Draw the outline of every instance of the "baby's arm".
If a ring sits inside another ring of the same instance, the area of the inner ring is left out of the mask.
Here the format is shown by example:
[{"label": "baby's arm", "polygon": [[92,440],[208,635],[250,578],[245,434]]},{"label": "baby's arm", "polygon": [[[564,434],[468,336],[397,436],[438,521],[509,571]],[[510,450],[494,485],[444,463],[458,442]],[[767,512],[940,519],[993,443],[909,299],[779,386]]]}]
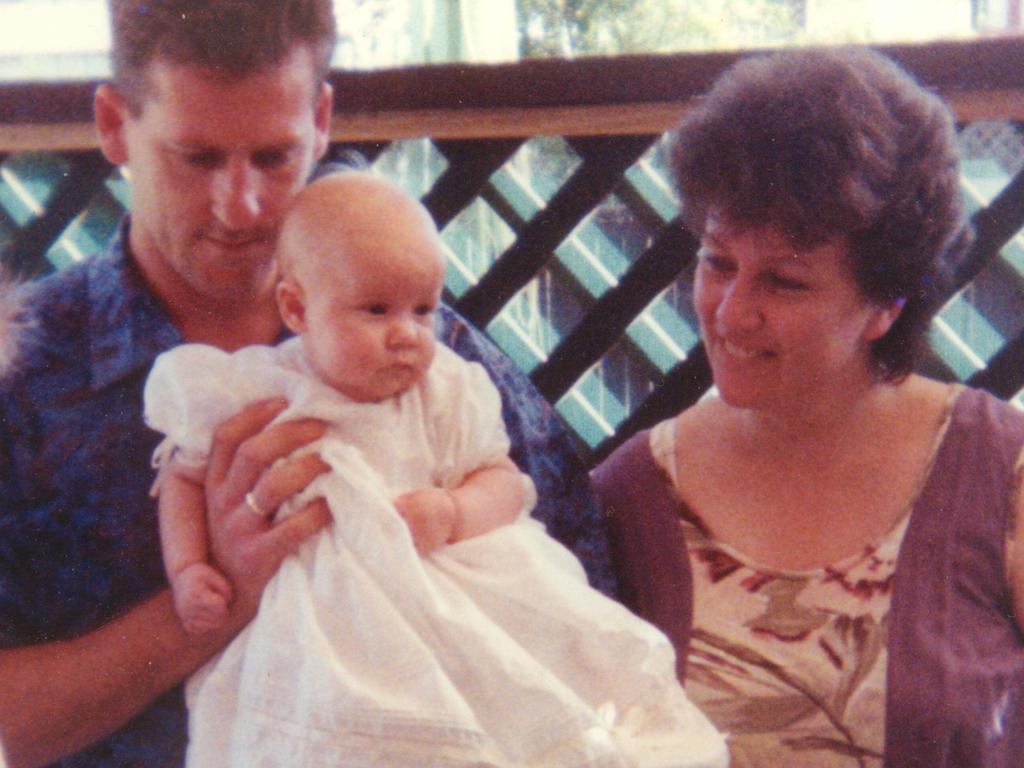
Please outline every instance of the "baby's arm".
[{"label": "baby's arm", "polygon": [[522,474],[510,459],[505,458],[496,463],[479,469],[466,477],[460,486],[452,490],[433,488],[421,489],[400,496],[394,502],[399,513],[408,523],[416,549],[423,557],[447,544],[478,536],[514,521],[523,509],[525,494]]},{"label": "baby's arm", "polygon": [[186,631],[195,634],[212,630],[220,626],[228,616],[228,605],[232,597],[231,585],[225,577],[209,563],[209,549],[206,524],[206,508],[202,472],[185,466],[173,458],[169,464],[161,470],[159,502],[159,514],[161,541],[166,572],[172,589],[175,609]]}]

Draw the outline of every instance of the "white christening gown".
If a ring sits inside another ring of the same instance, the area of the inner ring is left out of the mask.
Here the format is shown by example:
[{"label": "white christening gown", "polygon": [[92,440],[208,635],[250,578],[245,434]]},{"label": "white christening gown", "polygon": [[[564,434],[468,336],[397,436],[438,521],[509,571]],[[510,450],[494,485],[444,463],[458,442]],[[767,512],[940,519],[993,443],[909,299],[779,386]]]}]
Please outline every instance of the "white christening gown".
[{"label": "white christening gown", "polygon": [[158,358],[145,389],[147,423],[168,436],[156,459],[166,459],[171,444],[185,462],[204,463],[213,427],[251,401],[283,395],[292,403],[279,420],[313,416],[331,425],[316,449],[330,466],[290,507],[322,494],[331,509],[334,524],[302,545],[266,586],[257,616],[235,640],[188,681],[189,730],[188,765],[193,768],[502,766],[532,768],[627,766],[692,768],[727,765],[727,754],[722,737],[688,699],[675,677],[673,648],[660,632],[588,586],[580,563],[525,512],[517,522],[419,557],[390,499],[423,486],[456,488],[467,474],[508,454],[508,440],[501,421],[499,396],[481,365],[466,362],[441,344],[425,379],[401,396],[376,404],[355,403],[314,378],[297,338],[276,347],[250,347],[231,354],[203,345],[181,345]]}]

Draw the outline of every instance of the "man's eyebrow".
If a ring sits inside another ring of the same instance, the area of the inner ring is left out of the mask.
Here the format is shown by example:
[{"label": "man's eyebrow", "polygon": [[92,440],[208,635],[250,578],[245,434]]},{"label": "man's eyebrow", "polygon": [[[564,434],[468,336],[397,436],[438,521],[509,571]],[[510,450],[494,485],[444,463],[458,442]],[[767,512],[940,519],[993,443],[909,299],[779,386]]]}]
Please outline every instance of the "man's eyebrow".
[{"label": "man's eyebrow", "polygon": [[221,148],[200,141],[169,139],[166,144],[174,149],[193,152],[197,151],[210,152],[221,152],[226,151]]},{"label": "man's eyebrow", "polygon": [[[169,139],[166,143],[172,148],[184,151],[197,152],[210,152],[228,154],[232,152],[233,148],[208,143],[199,140],[179,139]],[[287,138],[248,148],[250,154],[269,152],[289,151],[301,144],[300,139]]]}]

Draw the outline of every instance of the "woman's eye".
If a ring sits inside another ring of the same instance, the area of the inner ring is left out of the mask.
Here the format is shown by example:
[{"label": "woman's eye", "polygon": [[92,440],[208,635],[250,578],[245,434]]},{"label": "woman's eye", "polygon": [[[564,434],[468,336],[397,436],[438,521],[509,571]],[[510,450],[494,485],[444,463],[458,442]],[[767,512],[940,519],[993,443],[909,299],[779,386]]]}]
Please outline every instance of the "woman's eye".
[{"label": "woman's eye", "polygon": [[373,304],[366,308],[368,312],[373,315],[385,315],[387,312],[387,307],[382,304]]},{"label": "woman's eye", "polygon": [[801,291],[806,290],[810,287],[801,280],[800,280],[775,273],[768,276],[770,284],[777,288],[788,291]]},{"label": "woman's eye", "polygon": [[731,264],[727,259],[712,252],[701,249],[698,253],[699,262],[702,266],[715,272],[728,272],[731,268]]},{"label": "woman's eye", "polygon": [[435,310],[434,305],[420,305],[415,308],[415,313],[420,316],[426,316],[432,314]]}]

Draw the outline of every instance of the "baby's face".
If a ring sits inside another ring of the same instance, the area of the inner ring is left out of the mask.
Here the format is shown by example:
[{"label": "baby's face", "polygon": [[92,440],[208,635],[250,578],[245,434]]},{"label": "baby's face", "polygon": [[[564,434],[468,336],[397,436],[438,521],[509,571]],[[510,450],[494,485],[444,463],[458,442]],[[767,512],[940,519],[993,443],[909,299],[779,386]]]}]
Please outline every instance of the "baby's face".
[{"label": "baby's face", "polygon": [[303,339],[311,364],[321,378],[343,394],[359,402],[378,402],[406,391],[425,374],[433,359],[435,339],[434,320],[443,285],[443,259],[436,241],[426,242],[398,238],[392,243],[351,243],[314,285],[307,286],[306,329]]}]

